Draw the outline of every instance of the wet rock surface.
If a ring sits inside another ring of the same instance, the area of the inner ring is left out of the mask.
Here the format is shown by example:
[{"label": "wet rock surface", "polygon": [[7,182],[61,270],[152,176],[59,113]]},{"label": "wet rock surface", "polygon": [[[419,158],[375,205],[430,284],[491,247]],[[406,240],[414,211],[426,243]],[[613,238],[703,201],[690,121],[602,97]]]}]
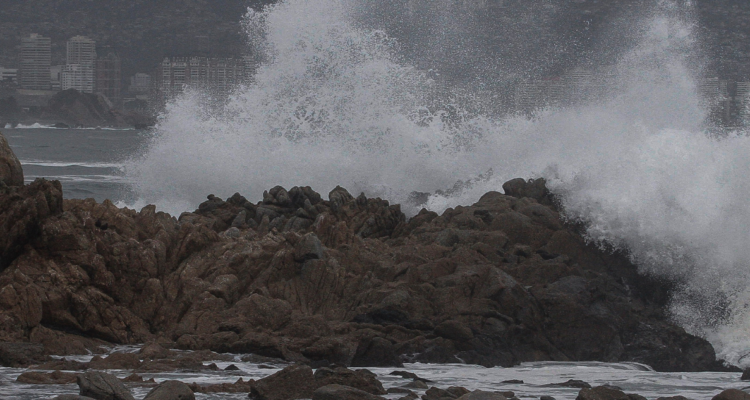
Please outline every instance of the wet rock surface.
[{"label": "wet rock surface", "polygon": [[211,196],[194,212],[172,217],[149,206],[136,211],[90,200],[63,200],[59,183],[40,180],[26,186],[0,189],[0,341],[42,343],[45,354],[82,354],[106,342],[128,344],[162,341],[143,350],[143,357],[123,356],[95,361],[92,369],[120,366],[140,372],[200,368],[195,362],[170,358],[169,348],[252,354],[315,366],[398,367],[405,362],[447,363],[462,362],[487,366],[511,366],[524,361],[636,361],[663,371],[695,371],[721,368],[709,343],[670,323],[663,309],[669,297],[668,287],[640,276],[624,255],[607,253],[587,244],[574,227],[566,227],[542,181],[513,180],[506,189],[512,196],[490,191],[474,205],[449,209],[440,215],[424,210],[408,221],[398,206],[377,198],[355,197],[339,186],[325,200],[310,188],[272,188],[257,205],[237,194],[226,200]]}]

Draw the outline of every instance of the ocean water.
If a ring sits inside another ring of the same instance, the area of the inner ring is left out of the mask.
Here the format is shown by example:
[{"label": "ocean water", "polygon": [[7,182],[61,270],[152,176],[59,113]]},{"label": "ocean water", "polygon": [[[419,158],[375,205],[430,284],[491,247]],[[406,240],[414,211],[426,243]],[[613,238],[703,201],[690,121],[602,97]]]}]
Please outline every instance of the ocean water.
[{"label": "ocean water", "polygon": [[25,181],[28,183],[38,178],[42,178],[61,181],[65,198],[93,198],[100,202],[109,199],[115,202],[133,198],[130,183],[131,179],[125,175],[124,168],[127,160],[137,155],[139,150],[147,143],[148,135],[147,131],[102,129],[63,129],[47,128],[35,123],[35,125],[13,129],[8,128],[0,130],[21,162],[24,172]]},{"label": "ocean water", "polygon": [[[748,390],[748,383],[740,380],[740,373],[663,373],[655,372],[645,365],[630,363],[613,364],[592,362],[579,363],[538,362],[524,364],[511,368],[486,368],[479,366],[455,364],[438,365],[430,364],[406,364],[404,368],[371,368],[386,389],[407,384],[410,380],[388,374],[396,370],[412,372],[433,382],[427,385],[445,389],[451,386],[461,386],[470,390],[503,391],[512,391],[521,399],[537,399],[543,395],[552,396],[558,400],[575,400],[580,389],[554,386],[559,383],[572,379],[585,381],[593,386],[608,385],[619,387],[627,393],[637,393],[651,400],[661,397],[681,395],[694,400],[710,399],[721,391],[731,388]],[[158,382],[169,380],[178,380],[188,383],[196,382],[202,385],[235,382],[239,379],[260,379],[276,372],[286,365],[265,363],[262,369],[258,364],[241,361],[241,355],[235,355],[233,361],[215,362],[221,370],[234,363],[240,371],[215,371],[195,373],[183,372],[140,374],[145,380],[153,378]],[[78,394],[78,385],[33,385],[16,383],[16,378],[25,370],[0,367],[0,398],[10,400],[50,399],[60,394]],[[226,393],[197,394],[196,399],[247,399],[247,393],[230,394]],[[127,384],[136,399],[144,398],[151,388]],[[112,370],[108,371],[120,378],[130,375],[131,371]],[[120,346],[112,351],[135,352],[138,348]],[[67,358],[84,362],[90,360],[91,356],[75,356]],[[403,394],[390,394],[383,396],[389,399],[399,399]],[[502,383],[508,380],[520,380],[524,383]],[[425,390],[413,390],[421,396]]]}]

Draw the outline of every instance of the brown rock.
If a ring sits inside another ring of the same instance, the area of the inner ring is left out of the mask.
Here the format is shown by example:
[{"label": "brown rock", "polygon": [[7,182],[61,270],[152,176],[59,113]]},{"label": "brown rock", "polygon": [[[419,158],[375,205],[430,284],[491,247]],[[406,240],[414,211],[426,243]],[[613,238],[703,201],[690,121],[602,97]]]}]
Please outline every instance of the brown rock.
[{"label": "brown rock", "polygon": [[46,373],[30,371],[25,372],[18,376],[17,381],[21,383],[34,384],[69,384],[76,383],[77,379],[77,375],[75,374],[62,372],[58,370],[51,373]]},{"label": "brown rock", "polygon": [[4,136],[0,132],[0,182],[8,186],[24,186],[24,177],[21,164],[10,147]]},{"label": "brown rock", "polygon": [[605,386],[599,386],[592,388],[583,388],[579,393],[576,400],[630,400],[627,394],[626,394],[620,390]]},{"label": "brown rock", "polygon": [[737,389],[727,389],[718,394],[711,399],[714,400],[750,400],[750,394],[744,391]]},{"label": "brown rock", "polygon": [[166,381],[153,388],[146,396],[143,400],[195,400],[195,395],[188,385],[182,382],[171,380],[170,381]]},{"label": "brown rock", "polygon": [[253,387],[251,395],[258,400],[290,400],[310,398],[317,387],[312,370],[309,366],[303,365],[293,365],[265,378],[258,380]]},{"label": "brown rock", "polygon": [[99,372],[88,372],[77,376],[77,380],[80,390],[80,395],[91,397],[98,400],[135,400],[128,389],[124,386],[122,382],[113,375]]},{"label": "brown rock", "polygon": [[340,367],[335,369],[325,368],[318,368],[314,375],[316,388],[332,384],[335,384],[352,387],[372,394],[378,395],[387,393],[380,382],[374,374],[361,370],[353,371],[349,369]]}]

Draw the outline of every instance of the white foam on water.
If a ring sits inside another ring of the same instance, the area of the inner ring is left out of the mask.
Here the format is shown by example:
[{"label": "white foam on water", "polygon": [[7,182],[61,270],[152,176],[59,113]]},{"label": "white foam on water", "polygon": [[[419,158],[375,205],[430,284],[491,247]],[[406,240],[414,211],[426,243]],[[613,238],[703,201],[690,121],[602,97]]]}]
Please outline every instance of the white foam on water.
[{"label": "white foam on water", "polygon": [[[538,111],[533,118],[495,115],[465,109],[462,105],[472,94],[442,96],[428,74],[409,65],[399,56],[397,43],[383,31],[362,27],[353,16],[359,3],[339,0],[288,0],[246,17],[247,31],[267,56],[250,85],[238,87],[222,110],[207,106],[203,95],[191,90],[170,103],[156,128],[155,137],[146,152],[125,167],[142,204],[153,203],[174,214],[195,208],[210,192],[226,198],[236,191],[255,201],[272,186],[309,185],[324,194],[339,184],[357,196],[360,192],[404,203],[412,191],[431,192],[452,187],[458,181],[471,181],[449,195],[431,195],[426,206],[436,211],[475,201],[488,190],[502,191],[502,182],[515,177],[544,177],[561,199],[568,219],[585,222],[589,239],[628,251],[642,271],[672,279],[679,286],[671,308],[674,318],[686,328],[709,339],[722,357],[738,365],[750,365],[744,357],[750,350],[750,293],[749,242],[750,211],[746,200],[750,194],[750,139],[741,131],[719,137],[707,133],[706,112],[699,97],[692,63],[696,46],[691,22],[673,14],[674,5],[668,2],[632,30],[642,34],[638,44],[619,56],[611,69],[616,79],[606,89],[607,96],[580,100],[569,106]],[[419,209],[406,208],[408,215]]]}]

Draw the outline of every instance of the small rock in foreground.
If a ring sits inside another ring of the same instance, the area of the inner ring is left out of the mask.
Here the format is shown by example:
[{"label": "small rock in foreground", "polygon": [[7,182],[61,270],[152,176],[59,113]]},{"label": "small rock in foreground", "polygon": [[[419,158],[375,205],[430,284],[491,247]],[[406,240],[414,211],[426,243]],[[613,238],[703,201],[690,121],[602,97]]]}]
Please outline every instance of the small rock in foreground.
[{"label": "small rock in foreground", "polygon": [[188,385],[182,382],[173,380],[171,381],[166,381],[151,390],[143,400],[195,400],[195,395]]}]

